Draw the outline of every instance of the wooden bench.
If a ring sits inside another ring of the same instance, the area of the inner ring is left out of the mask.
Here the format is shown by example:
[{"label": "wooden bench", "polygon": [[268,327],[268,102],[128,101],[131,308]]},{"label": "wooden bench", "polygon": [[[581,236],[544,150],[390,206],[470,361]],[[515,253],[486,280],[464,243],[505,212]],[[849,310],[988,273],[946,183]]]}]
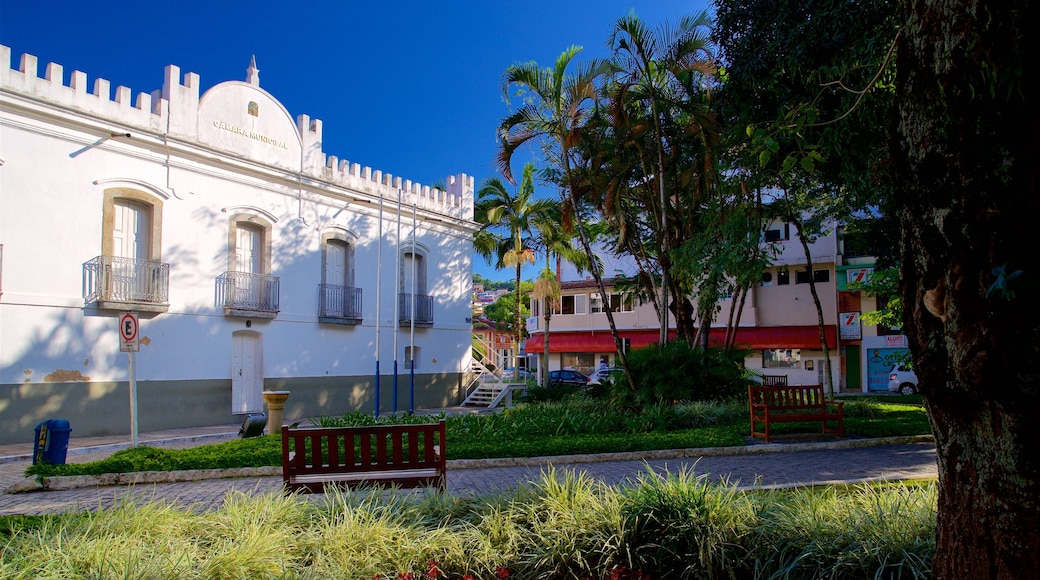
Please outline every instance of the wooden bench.
[{"label": "wooden bench", "polygon": [[[837,433],[839,437],[843,437],[843,403],[825,400],[822,385],[798,386],[768,386],[750,385],[748,389],[752,439],[762,434],[766,442],[770,442],[770,424],[784,422],[820,422],[823,434]],[[828,429],[827,421],[837,421],[837,430]],[[763,424],[763,431],[755,429],[758,424]]]},{"label": "wooden bench", "polygon": [[446,468],[445,449],[445,421],[436,423],[407,425],[385,425],[332,428],[308,427],[292,428],[284,425],[282,429],[282,452],[283,484],[286,491],[323,492],[326,486],[333,485],[342,488],[354,488],[367,485],[380,486],[393,485],[404,488],[436,486],[444,490]]},{"label": "wooden bench", "polygon": [[762,375],[762,386],[788,386],[788,375]]}]

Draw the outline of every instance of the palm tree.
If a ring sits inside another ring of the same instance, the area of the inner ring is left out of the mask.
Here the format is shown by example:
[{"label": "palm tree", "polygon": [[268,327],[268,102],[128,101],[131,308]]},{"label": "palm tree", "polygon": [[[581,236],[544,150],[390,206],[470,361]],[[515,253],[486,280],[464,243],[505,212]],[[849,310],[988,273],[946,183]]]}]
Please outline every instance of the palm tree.
[{"label": "palm tree", "polygon": [[[521,306],[521,284],[522,266],[526,263],[534,263],[534,250],[531,246],[532,226],[535,219],[552,206],[547,200],[534,199],[533,164],[529,163],[525,167],[521,183],[515,195],[509,192],[504,182],[497,178],[488,178],[479,190],[474,212],[476,221],[482,225],[474,242],[475,250],[489,261],[496,258],[496,267],[515,267],[515,282],[516,304],[514,327],[515,337],[514,352],[519,353],[524,329]],[[496,230],[505,230],[506,235],[495,235]],[[519,365],[514,363],[514,368],[518,369]]]},{"label": "palm tree", "polygon": [[[668,334],[668,313],[674,309],[668,293],[673,292],[677,301],[685,301],[686,292],[671,280],[673,240],[673,234],[688,229],[671,224],[672,219],[690,219],[689,210],[674,218],[669,217],[676,212],[670,207],[672,198],[679,198],[681,183],[693,184],[694,203],[687,207],[695,207],[697,194],[703,194],[715,182],[708,139],[715,121],[706,115],[707,108],[696,106],[690,90],[699,86],[698,80],[714,75],[715,67],[709,47],[710,19],[706,11],[693,16],[683,16],[675,29],[665,25],[654,31],[633,14],[619,19],[609,41],[614,51],[614,62],[617,68],[612,92],[621,105],[615,110],[627,110],[641,118],[628,124],[641,134],[636,138],[644,143],[645,164],[652,172],[643,176],[641,181],[657,185],[657,201],[648,196],[647,209],[656,216],[658,250],[657,255],[661,275],[660,342],[665,344]],[[706,141],[701,164],[689,162],[688,150],[677,142],[691,135]],[[678,179],[679,174],[693,168],[696,180]],[[675,302],[674,311],[681,331],[680,303]],[[666,184],[671,181],[672,196],[666,194]],[[672,158],[671,166],[665,164],[668,157]]]},{"label": "palm tree", "polygon": [[[589,268],[588,255],[573,246],[573,234],[560,227],[561,219],[559,207],[553,207],[535,221],[534,225],[538,232],[536,242],[544,252],[545,266],[536,281],[532,293],[532,300],[541,300],[544,323],[544,332],[542,366],[542,383],[545,388],[549,389],[549,380],[548,365],[550,345],[550,325],[553,309],[558,307],[561,293],[559,280],[562,260],[566,260],[575,266],[579,273]],[[555,270],[551,265],[555,257]]]},{"label": "palm tree", "polygon": [[[597,60],[584,64],[577,64],[577,70],[572,74],[568,73],[568,68],[582,49],[572,45],[558,57],[553,67],[542,69],[535,62],[513,65],[507,68],[503,76],[503,88],[507,98],[511,90],[519,90],[524,96],[524,105],[505,118],[499,126],[500,150],[496,160],[499,170],[507,179],[511,179],[511,162],[513,153],[526,144],[541,144],[543,156],[551,163],[558,164],[561,183],[567,194],[567,204],[564,209],[572,220],[583,249],[591,261],[594,255],[585,226],[579,201],[573,183],[573,149],[597,100],[600,81],[610,69],[609,63]],[[617,351],[630,386],[634,386],[611,310],[606,308],[607,319]],[[607,296],[601,272],[595,266],[591,270],[602,296]]]}]

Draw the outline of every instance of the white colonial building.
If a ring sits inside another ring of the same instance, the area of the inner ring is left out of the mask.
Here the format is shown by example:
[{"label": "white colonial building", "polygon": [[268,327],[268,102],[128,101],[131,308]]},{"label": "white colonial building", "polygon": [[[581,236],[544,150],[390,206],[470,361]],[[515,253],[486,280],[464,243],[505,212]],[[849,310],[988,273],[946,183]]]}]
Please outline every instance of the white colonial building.
[{"label": "white colonial building", "polygon": [[121,350],[119,316],[132,311],[138,319],[134,368],[140,430],[235,423],[246,413],[263,412],[262,390],[290,390],[285,415],[287,421],[360,410],[386,412],[455,405],[464,398],[462,378],[471,354],[473,179],[463,174],[448,177],[445,192],[325,154],[322,147],[322,121],[302,115],[295,118],[261,86],[255,63],[250,63],[245,80],[222,82],[200,94],[200,76],[168,65],[161,90],[135,95],[122,85],[111,92],[108,81],[74,70],[64,85],[62,66],[51,63],[41,72],[34,56],[24,54],[14,69],[9,48],[0,45],[0,443],[30,441],[40,420],[68,418],[75,436],[130,433],[130,354]]}]

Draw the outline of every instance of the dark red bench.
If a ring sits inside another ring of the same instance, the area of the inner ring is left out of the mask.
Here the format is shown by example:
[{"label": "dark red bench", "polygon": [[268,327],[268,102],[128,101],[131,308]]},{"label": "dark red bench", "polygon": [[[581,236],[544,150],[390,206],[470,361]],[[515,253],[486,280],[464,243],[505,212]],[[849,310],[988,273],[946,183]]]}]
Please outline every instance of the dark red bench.
[{"label": "dark red bench", "polygon": [[445,450],[445,421],[436,423],[407,425],[385,425],[331,428],[309,427],[294,428],[282,426],[282,451],[283,483],[286,491],[323,492],[326,486],[333,485],[342,488],[354,488],[367,485],[407,487],[436,486],[444,490],[446,469]]},{"label": "dark red bench", "polygon": [[[843,437],[843,403],[825,400],[822,385],[796,386],[770,386],[750,385],[748,389],[752,438],[762,435],[766,442],[770,442],[770,424],[784,422],[819,422],[823,433],[837,433],[839,437]],[[827,421],[837,421],[837,429],[828,429]],[[756,428],[759,424],[763,426],[761,431]]]}]

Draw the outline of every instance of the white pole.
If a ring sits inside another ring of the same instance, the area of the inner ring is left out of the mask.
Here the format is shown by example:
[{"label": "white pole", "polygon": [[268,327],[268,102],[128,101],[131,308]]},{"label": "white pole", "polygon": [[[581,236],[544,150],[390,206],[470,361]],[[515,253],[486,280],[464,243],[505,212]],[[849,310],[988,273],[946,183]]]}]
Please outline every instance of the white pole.
[{"label": "white pole", "polygon": [[401,265],[401,240],[400,236],[401,228],[401,208],[402,190],[398,187],[397,214],[397,229],[396,233],[397,251],[397,256],[395,272],[395,282],[394,289],[398,294],[398,298],[395,302],[397,305],[394,327],[394,373],[393,386],[394,390],[393,395],[393,413],[397,414],[398,402],[398,342],[400,325],[399,314],[400,305],[399,301]]},{"label": "white pole", "polygon": [[376,363],[375,386],[375,403],[374,416],[378,418],[379,414],[380,400],[380,335],[381,331],[380,310],[381,286],[381,270],[383,211],[383,197],[380,191],[379,208],[379,216],[377,250],[377,269],[376,292],[376,336],[375,353]]},{"label": "white pole", "polygon": [[414,412],[414,372],[416,364],[415,359],[414,339],[415,321],[415,312],[416,296],[415,292],[417,259],[416,261],[415,247],[417,234],[416,219],[416,204],[413,199],[413,215],[411,253],[412,251],[412,263],[411,287],[410,289],[411,295],[410,336],[410,389],[409,406],[410,412]]},{"label": "white pole", "polygon": [[128,352],[129,364],[130,411],[131,435],[131,447],[135,449],[138,445],[138,418],[137,413],[138,409],[137,400],[137,389],[135,363],[135,351]]}]

